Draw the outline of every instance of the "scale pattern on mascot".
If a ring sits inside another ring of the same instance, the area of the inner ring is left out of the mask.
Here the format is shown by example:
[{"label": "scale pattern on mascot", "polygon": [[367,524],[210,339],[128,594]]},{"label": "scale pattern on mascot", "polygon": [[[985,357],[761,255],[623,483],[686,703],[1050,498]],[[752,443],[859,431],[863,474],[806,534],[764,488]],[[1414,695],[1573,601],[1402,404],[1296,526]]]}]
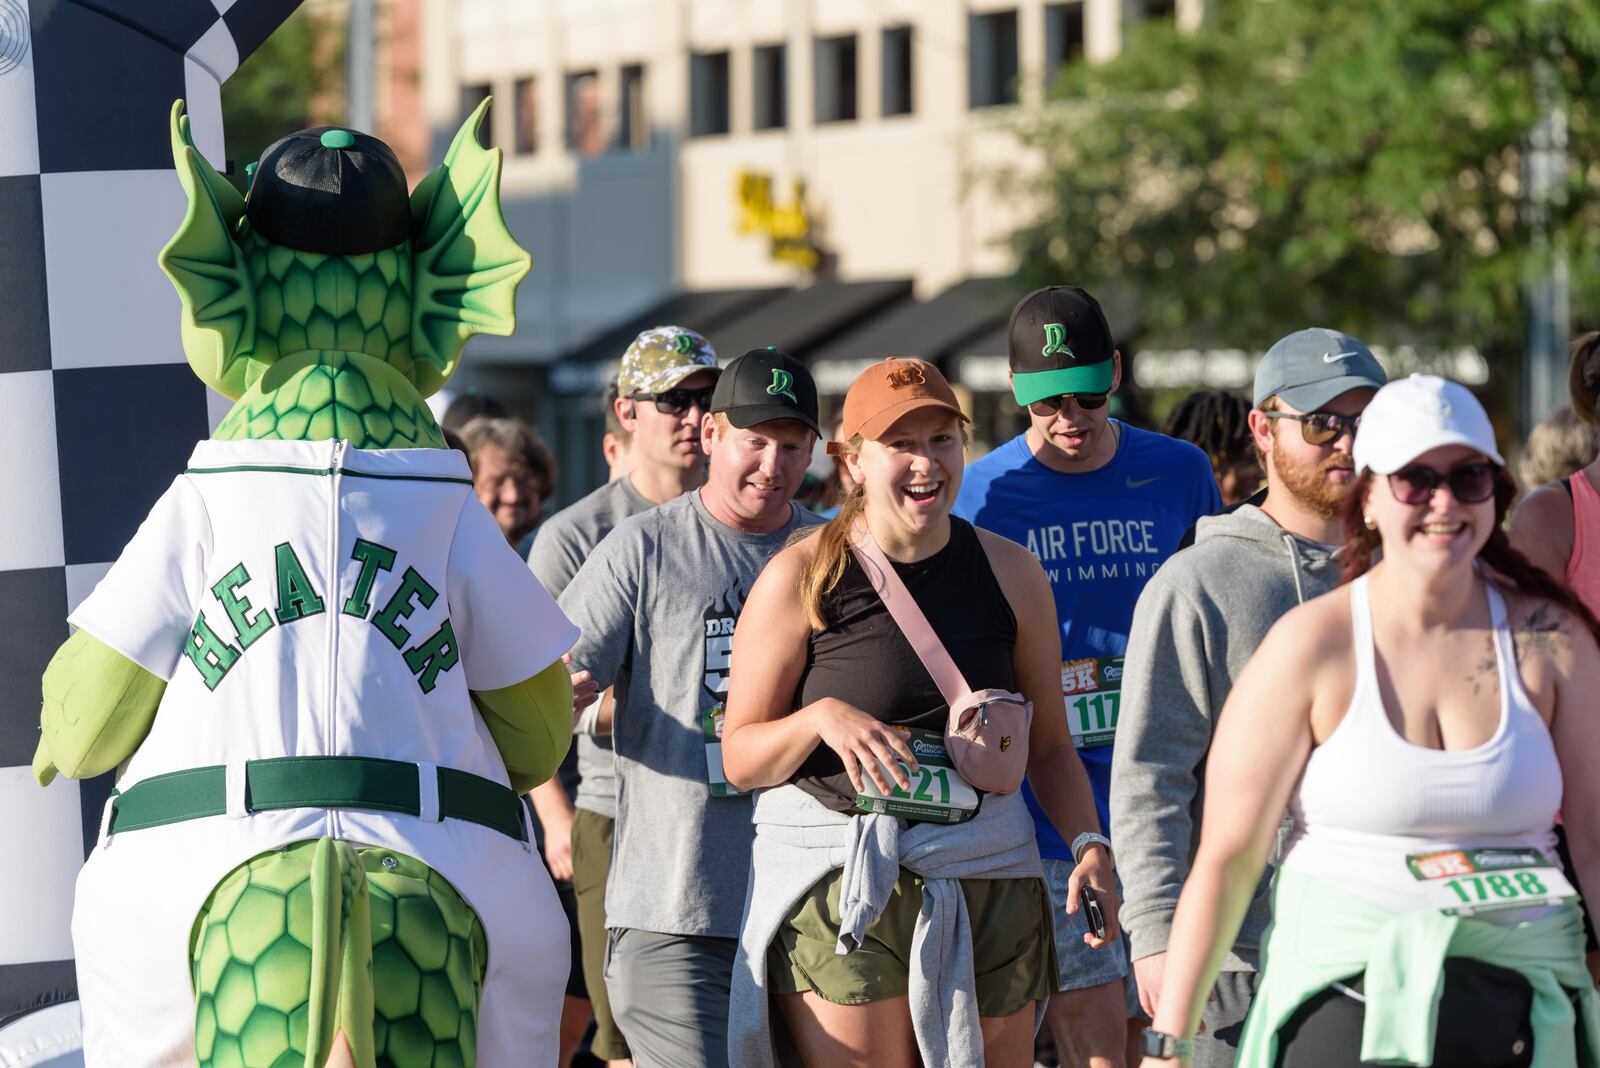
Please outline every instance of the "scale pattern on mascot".
[{"label": "scale pattern on mascot", "polygon": [[201,380],[237,402],[72,619],[78,628],[46,669],[36,779],[123,769],[97,846],[80,878],[74,923],[89,1065],[194,1061],[207,1068],[353,1065],[409,1068],[553,1062],[568,939],[548,877],[530,848],[520,794],[552,775],[570,739],[571,687],[560,658],[577,634],[475,502],[464,457],[448,449],[423,400],[451,375],[470,334],[514,329],[514,291],[530,265],[498,210],[499,154],[476,141],[487,101],[458,132],[442,166],[408,195],[398,163],[379,140],[334,127],[299,132],[266,149],[244,199],[195,151],[181,103],[172,110],[173,155],[190,208],[159,260],[181,295],[184,353]]}]

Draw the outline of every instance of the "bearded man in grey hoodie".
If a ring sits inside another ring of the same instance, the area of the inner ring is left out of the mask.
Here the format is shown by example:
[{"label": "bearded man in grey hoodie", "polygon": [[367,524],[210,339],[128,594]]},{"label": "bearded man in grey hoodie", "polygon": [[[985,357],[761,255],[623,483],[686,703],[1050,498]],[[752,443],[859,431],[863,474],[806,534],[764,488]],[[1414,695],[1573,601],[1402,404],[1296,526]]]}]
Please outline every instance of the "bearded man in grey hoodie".
[{"label": "bearded man in grey hoodie", "polygon": [[[1174,910],[1198,843],[1206,757],[1219,714],[1235,678],[1274,622],[1292,607],[1333,588],[1340,580],[1341,509],[1355,477],[1350,451],[1361,410],[1387,378],[1363,342],[1337,331],[1315,328],[1295,332],[1274,343],[1257,368],[1250,428],[1266,472],[1266,498],[1198,521],[1194,545],[1170,557],[1145,588],[1136,607],[1129,639],[1111,781],[1110,818],[1125,895],[1120,918],[1129,937],[1142,1007],[1154,1017]],[[1269,917],[1269,866],[1206,1010],[1194,1060],[1196,1068],[1231,1065],[1255,985],[1260,941]]]}]

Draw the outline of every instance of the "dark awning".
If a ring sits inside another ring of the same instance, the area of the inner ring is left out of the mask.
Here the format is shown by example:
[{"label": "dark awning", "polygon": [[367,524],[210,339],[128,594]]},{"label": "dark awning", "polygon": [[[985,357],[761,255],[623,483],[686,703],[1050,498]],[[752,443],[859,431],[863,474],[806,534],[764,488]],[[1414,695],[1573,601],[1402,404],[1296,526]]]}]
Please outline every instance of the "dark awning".
[{"label": "dark awning", "polygon": [[1008,279],[974,278],[960,282],[928,300],[902,304],[838,338],[813,354],[813,359],[880,359],[889,355],[915,356],[937,363],[978,334],[1004,325],[1019,293]]},{"label": "dark awning", "polygon": [[[680,293],[613,327],[609,328],[551,365],[550,386],[553,392],[570,395],[602,392],[614,374],[616,366],[627,347],[639,333],[654,326],[679,325],[711,336],[717,330],[768,304],[789,291],[781,288],[695,291]],[[719,347],[718,351],[724,362],[730,356]]]},{"label": "dark awning", "polygon": [[722,360],[728,360],[756,348],[773,345],[799,359],[809,361],[815,351],[860,324],[911,298],[912,284],[909,279],[856,282],[820,281],[809,286],[782,291],[782,295],[729,323],[707,332]]}]

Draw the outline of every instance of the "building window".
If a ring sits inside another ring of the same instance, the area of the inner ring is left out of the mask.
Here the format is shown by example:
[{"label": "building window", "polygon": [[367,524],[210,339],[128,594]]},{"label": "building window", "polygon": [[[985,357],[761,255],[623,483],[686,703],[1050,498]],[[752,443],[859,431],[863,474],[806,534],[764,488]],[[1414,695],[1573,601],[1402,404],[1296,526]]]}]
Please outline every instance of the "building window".
[{"label": "building window", "polygon": [[758,130],[781,128],[787,125],[787,77],[786,44],[756,46],[753,51],[753,127]]},{"label": "building window", "polygon": [[714,53],[695,53],[691,55],[691,101],[690,130],[691,136],[707,136],[728,134],[730,127],[730,97],[729,52],[723,51]]},{"label": "building window", "polygon": [[1081,59],[1083,55],[1085,35],[1083,0],[1075,0],[1075,2],[1052,4],[1045,7],[1046,59],[1046,82],[1054,79],[1063,66]]},{"label": "building window", "polygon": [[970,15],[969,23],[970,106],[976,108],[1016,103],[1019,67],[1018,14],[1014,11]]},{"label": "building window", "polygon": [[818,123],[853,121],[858,117],[857,52],[857,40],[854,34],[816,39],[815,45],[814,77],[815,81],[815,118]]},{"label": "building window", "polygon": [[[491,95],[491,86],[487,83],[463,85],[460,91],[460,120],[464,121],[481,103]],[[493,113],[491,104],[490,110],[486,112],[479,136],[483,143],[490,147],[494,146],[493,129]]]},{"label": "building window", "polygon": [[566,77],[565,116],[566,130],[566,145],[568,150],[585,157],[594,157],[604,153],[609,139],[604,124],[599,75],[596,70],[569,73]]},{"label": "building window", "polygon": [[619,115],[616,144],[620,150],[640,152],[650,149],[652,134],[649,124],[645,99],[645,68],[638,63],[622,66],[620,73],[619,98]]},{"label": "building window", "polygon": [[913,43],[913,29],[909,26],[885,28],[882,33],[882,79],[881,112],[884,116],[904,115],[914,112]]},{"label": "building window", "polygon": [[535,154],[538,150],[538,119],[537,79],[530,77],[519,79],[515,82],[513,100],[515,134],[514,153],[521,155]]}]

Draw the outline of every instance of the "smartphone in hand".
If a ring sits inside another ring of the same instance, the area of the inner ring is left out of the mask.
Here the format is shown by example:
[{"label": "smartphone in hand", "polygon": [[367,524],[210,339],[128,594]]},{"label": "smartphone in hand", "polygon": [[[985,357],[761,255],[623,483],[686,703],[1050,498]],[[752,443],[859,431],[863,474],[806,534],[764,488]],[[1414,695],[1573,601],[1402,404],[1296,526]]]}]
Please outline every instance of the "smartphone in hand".
[{"label": "smartphone in hand", "polygon": [[1090,886],[1084,885],[1079,888],[1079,900],[1080,908],[1083,912],[1091,932],[1097,939],[1104,939],[1106,934],[1106,927],[1104,917],[1095,894]]}]

